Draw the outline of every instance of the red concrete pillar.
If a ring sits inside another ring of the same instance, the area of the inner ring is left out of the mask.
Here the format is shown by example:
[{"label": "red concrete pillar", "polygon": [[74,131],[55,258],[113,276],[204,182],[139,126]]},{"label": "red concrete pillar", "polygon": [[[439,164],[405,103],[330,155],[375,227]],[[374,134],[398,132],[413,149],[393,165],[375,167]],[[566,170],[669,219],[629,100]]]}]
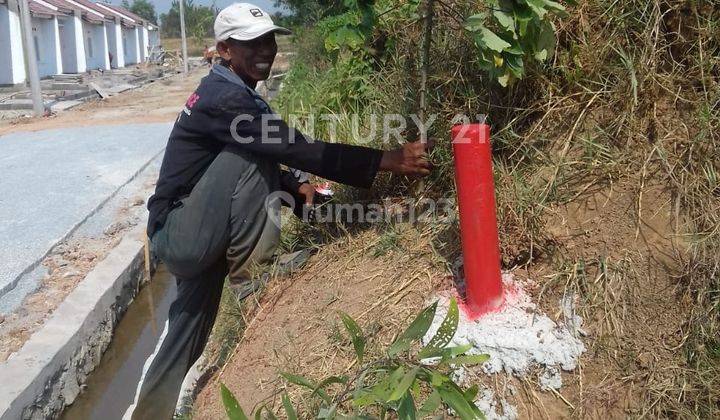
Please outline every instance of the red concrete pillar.
[{"label": "red concrete pillar", "polygon": [[465,124],[453,126],[452,135],[458,201],[466,287],[466,308],[469,316],[473,318],[500,307],[503,299],[500,265],[500,255],[497,228],[496,209],[490,140],[490,127],[484,124]]}]

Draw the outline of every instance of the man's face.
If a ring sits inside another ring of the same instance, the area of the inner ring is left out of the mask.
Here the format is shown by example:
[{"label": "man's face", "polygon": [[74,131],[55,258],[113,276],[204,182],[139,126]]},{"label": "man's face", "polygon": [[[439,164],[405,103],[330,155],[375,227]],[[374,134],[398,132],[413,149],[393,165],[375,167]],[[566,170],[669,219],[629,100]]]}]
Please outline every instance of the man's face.
[{"label": "man's face", "polygon": [[247,82],[254,83],[268,78],[270,74],[270,70],[277,52],[277,46],[274,33],[271,32],[260,37],[247,41],[240,41],[232,39],[218,42],[217,49],[222,58],[230,62],[232,70]]}]

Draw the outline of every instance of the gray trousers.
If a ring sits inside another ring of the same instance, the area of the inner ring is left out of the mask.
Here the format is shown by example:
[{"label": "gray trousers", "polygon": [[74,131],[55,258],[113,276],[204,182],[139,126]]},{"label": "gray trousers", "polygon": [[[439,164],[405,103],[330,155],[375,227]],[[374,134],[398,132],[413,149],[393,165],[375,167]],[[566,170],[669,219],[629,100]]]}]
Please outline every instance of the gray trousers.
[{"label": "gray trousers", "polygon": [[279,169],[276,163],[264,161],[242,151],[236,146],[227,146],[211,164],[187,198],[181,200],[181,205],[170,212],[164,225],[151,238],[152,249],[177,280],[177,297],[171,306],[167,325],[156,351],[148,360],[133,404],[126,413],[124,419],[161,420],[172,418],[183,379],[202,352],[215,320],[226,275],[244,276],[252,263],[261,262],[271,257],[279,239],[279,202],[266,203],[269,193],[279,190]]}]

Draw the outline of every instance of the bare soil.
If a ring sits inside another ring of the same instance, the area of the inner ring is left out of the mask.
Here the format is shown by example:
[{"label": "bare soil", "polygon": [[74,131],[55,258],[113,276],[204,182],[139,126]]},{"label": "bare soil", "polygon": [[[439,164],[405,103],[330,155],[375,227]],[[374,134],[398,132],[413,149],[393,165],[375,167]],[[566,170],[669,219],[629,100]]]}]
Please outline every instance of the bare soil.
[{"label": "bare soil", "polygon": [[437,287],[446,280],[443,265],[429,252],[423,251],[429,247],[428,238],[409,231],[402,247],[422,252],[393,252],[378,258],[372,257],[374,249],[378,246],[379,238],[373,231],[342,239],[337,243],[323,248],[322,253],[313,257],[301,273],[293,277],[274,279],[269,289],[263,296],[256,311],[250,315],[247,329],[226,369],[209,382],[198,397],[193,418],[204,419],[223,418],[224,412],[219,397],[219,382],[223,383],[236,393],[241,405],[248,413],[253,407],[278,401],[277,392],[283,388],[277,373],[282,371],[306,375],[315,379],[349,370],[354,357],[343,332],[337,313],[340,309],[353,317],[368,331],[374,331],[374,341],[385,346],[389,345],[395,333],[408,323]]},{"label": "bare soil", "polygon": [[23,118],[11,120],[0,120],[0,135],[22,131],[35,131],[55,128],[138,123],[170,122],[174,120],[189,95],[196,87],[200,80],[206,73],[207,68],[199,68],[185,76],[181,74],[157,81],[103,100],[98,99],[89,101],[67,111],[61,112],[48,117],[32,118]]}]

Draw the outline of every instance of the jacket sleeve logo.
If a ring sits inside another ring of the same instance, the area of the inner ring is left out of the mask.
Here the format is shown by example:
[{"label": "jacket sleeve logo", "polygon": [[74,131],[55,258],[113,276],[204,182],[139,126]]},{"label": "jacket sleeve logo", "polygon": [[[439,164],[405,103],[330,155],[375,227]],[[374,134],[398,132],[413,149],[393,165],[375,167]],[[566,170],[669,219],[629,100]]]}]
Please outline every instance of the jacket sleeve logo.
[{"label": "jacket sleeve logo", "polygon": [[187,100],[185,105],[183,109],[183,112],[189,116],[192,112],[191,110],[200,98],[200,96],[196,93],[194,93],[190,95],[190,96]]}]

